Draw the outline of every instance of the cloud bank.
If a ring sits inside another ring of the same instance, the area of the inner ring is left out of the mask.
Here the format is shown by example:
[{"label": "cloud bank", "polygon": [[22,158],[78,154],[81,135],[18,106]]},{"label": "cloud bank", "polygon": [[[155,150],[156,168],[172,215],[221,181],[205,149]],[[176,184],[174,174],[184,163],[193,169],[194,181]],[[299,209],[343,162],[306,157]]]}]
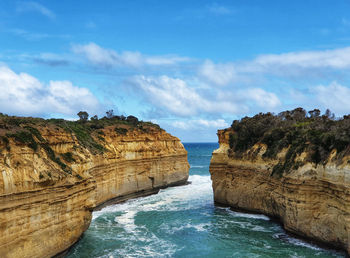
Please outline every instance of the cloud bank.
[{"label": "cloud bank", "polygon": [[51,81],[46,85],[34,77],[26,73],[16,73],[6,66],[0,65],[0,108],[1,112],[12,114],[25,115],[50,116],[52,114],[59,114],[71,116],[72,114],[76,114],[79,110],[86,110],[96,112],[101,108],[101,105],[97,99],[89,90],[90,89],[75,86],[69,81]]},{"label": "cloud bank", "polygon": [[[117,74],[122,69],[128,73],[122,73],[119,81],[108,88],[124,101],[130,101],[127,112],[136,112],[131,108],[138,105],[143,108],[134,114],[149,119],[156,119],[168,127],[184,132],[194,129],[213,133],[215,129],[228,126],[234,118],[261,112],[276,112],[301,106],[308,108],[330,109],[338,114],[348,113],[350,109],[348,102],[350,91],[345,82],[337,79],[336,73],[346,73],[350,68],[350,47],[320,51],[307,51],[262,55],[250,60],[222,63],[216,63],[211,60],[197,60],[176,56],[150,56],[137,52],[124,51],[118,52],[112,49],[104,48],[94,43],[73,45],[71,49],[74,54],[59,55],[51,53],[44,53],[34,56],[29,56],[34,62],[54,67],[81,65],[83,60],[89,66],[100,68],[91,70],[91,74],[107,71],[109,75]],[[0,99],[0,108],[6,112],[22,114],[47,116],[51,113],[58,113],[71,116],[79,110],[97,110],[101,105],[94,95],[86,88],[78,87],[67,81],[54,81],[44,84],[34,77],[24,73],[17,74],[5,66],[1,66],[0,77],[0,90],[5,93]],[[311,73],[318,74],[318,78],[310,79]],[[292,75],[299,81],[294,85],[295,80],[289,80]],[[156,69],[135,69],[135,68],[152,67]],[[329,82],[325,74],[334,79]],[[191,64],[187,66],[179,65],[187,62]]]},{"label": "cloud bank", "polygon": [[221,86],[228,85],[242,81],[252,80],[252,78],[262,76],[274,76],[289,79],[291,78],[299,80],[303,80],[311,78],[324,78],[328,75],[334,76],[334,73],[350,70],[350,47],[319,51],[309,51],[293,52],[278,54],[267,54],[261,55],[251,60],[237,62],[219,63],[215,63],[210,60],[206,60],[199,68],[198,73],[202,78],[214,84]]},{"label": "cloud bank", "polygon": [[274,108],[282,104],[274,93],[268,92],[260,88],[234,89],[228,92],[219,89],[207,88],[196,88],[190,85],[184,80],[177,78],[173,78],[166,76],[153,77],[149,76],[135,76],[127,81],[128,88],[130,88],[147,102],[159,109],[165,110],[171,114],[177,116],[187,117],[199,115],[212,114],[241,114],[250,110],[250,106],[257,106],[263,109],[270,108]]}]

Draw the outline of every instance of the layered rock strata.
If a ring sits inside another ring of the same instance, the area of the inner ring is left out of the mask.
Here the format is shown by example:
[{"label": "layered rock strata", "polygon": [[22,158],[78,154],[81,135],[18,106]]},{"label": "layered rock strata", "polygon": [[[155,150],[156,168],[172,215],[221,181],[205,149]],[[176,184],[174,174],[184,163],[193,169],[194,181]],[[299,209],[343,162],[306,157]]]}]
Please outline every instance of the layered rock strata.
[{"label": "layered rock strata", "polygon": [[120,198],[152,192],[167,186],[186,183],[188,176],[189,165],[187,161],[187,153],[178,138],[172,136],[164,131],[150,127],[146,131],[137,128],[125,130],[120,133],[112,126],[101,129],[96,140],[103,147],[103,151],[97,152],[82,145],[75,134],[54,125],[38,126],[32,125],[32,131],[39,132],[33,135],[34,142],[40,142],[38,146],[20,142],[14,137],[4,137],[0,142],[0,257],[50,257],[68,248],[77,241],[90,224],[92,210],[97,206],[113,198]]},{"label": "layered rock strata", "polygon": [[305,161],[306,153],[301,153],[297,158],[303,165],[281,176],[272,175],[273,167],[285,156],[287,148],[283,150],[273,159],[267,159],[263,157],[267,147],[263,144],[256,144],[239,157],[233,153],[229,146],[229,135],[233,133],[232,129],[218,131],[220,148],[213,152],[210,167],[214,197],[216,203],[230,206],[237,209],[261,213],[280,219],[285,229],[295,234],[327,244],[337,248],[345,249],[350,254],[350,157],[344,157],[341,163],[332,161],[332,156],[336,155],[335,150],[325,163],[317,165]]}]

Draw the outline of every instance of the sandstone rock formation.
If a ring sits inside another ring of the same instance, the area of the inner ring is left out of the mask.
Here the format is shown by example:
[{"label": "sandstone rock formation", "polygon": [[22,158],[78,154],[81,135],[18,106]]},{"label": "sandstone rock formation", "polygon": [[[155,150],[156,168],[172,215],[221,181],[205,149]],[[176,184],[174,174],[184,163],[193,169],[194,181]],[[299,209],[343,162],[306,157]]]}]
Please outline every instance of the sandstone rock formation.
[{"label": "sandstone rock formation", "polygon": [[337,154],[335,149],[324,163],[316,165],[306,160],[306,152],[302,153],[295,158],[303,164],[280,177],[272,175],[273,168],[279,161],[284,159],[288,147],[282,150],[273,158],[262,157],[268,147],[264,144],[257,143],[242,155],[235,155],[229,145],[229,137],[236,132],[231,129],[219,130],[218,134],[220,147],[213,152],[210,167],[215,202],[220,204],[227,205],[237,209],[261,213],[280,219],[286,230],[301,236],[315,240],[338,248],[342,248],[350,252],[350,157],[346,156],[336,162],[332,158]]},{"label": "sandstone rock formation", "polygon": [[[153,126],[137,126],[118,129],[113,126],[106,126],[92,132],[90,142],[82,143],[83,135],[78,135],[57,125],[45,122],[26,123],[19,123],[15,126],[0,122],[0,257],[50,257],[66,249],[76,242],[90,224],[92,210],[97,206],[113,198],[122,198],[154,192],[161,188],[187,182],[189,166],[187,159],[187,153],[179,139]],[[24,133],[23,129],[33,133]],[[12,130],[12,134],[5,133]]]}]

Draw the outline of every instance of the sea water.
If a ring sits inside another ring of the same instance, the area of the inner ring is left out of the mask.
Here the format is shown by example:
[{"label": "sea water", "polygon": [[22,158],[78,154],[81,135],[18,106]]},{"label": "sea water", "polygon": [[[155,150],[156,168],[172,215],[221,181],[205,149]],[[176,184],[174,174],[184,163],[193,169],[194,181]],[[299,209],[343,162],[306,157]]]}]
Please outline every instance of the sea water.
[{"label": "sea water", "polygon": [[228,208],[219,207],[214,205],[209,169],[209,165],[212,151],[219,146],[215,143],[188,143],[184,146],[188,152],[188,159],[191,167],[189,180],[192,184],[170,188],[162,190],[158,194],[130,200],[126,202],[109,206],[93,213],[93,218],[90,226],[81,239],[68,253],[67,257],[205,257],[345,257],[344,253],[327,250],[315,245],[290,236],[283,229],[281,225],[263,215],[242,213],[232,211]]}]

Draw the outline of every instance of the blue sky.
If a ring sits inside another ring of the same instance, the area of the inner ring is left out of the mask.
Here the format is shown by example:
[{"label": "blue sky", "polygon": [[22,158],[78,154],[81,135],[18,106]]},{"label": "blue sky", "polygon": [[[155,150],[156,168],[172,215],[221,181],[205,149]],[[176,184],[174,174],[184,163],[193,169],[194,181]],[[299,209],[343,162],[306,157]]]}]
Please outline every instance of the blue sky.
[{"label": "blue sky", "polygon": [[216,130],[230,126],[232,120],[260,112],[276,112],[301,106],[308,110],[318,108],[323,111],[328,107],[339,116],[350,113],[350,1],[333,0],[293,1],[131,1],[12,1],[2,0],[0,4],[0,112],[15,115],[74,118],[79,110],[86,110],[89,114],[103,116],[106,110],[114,109],[116,114],[135,115],[144,120],[154,121],[185,142],[216,141]]}]

